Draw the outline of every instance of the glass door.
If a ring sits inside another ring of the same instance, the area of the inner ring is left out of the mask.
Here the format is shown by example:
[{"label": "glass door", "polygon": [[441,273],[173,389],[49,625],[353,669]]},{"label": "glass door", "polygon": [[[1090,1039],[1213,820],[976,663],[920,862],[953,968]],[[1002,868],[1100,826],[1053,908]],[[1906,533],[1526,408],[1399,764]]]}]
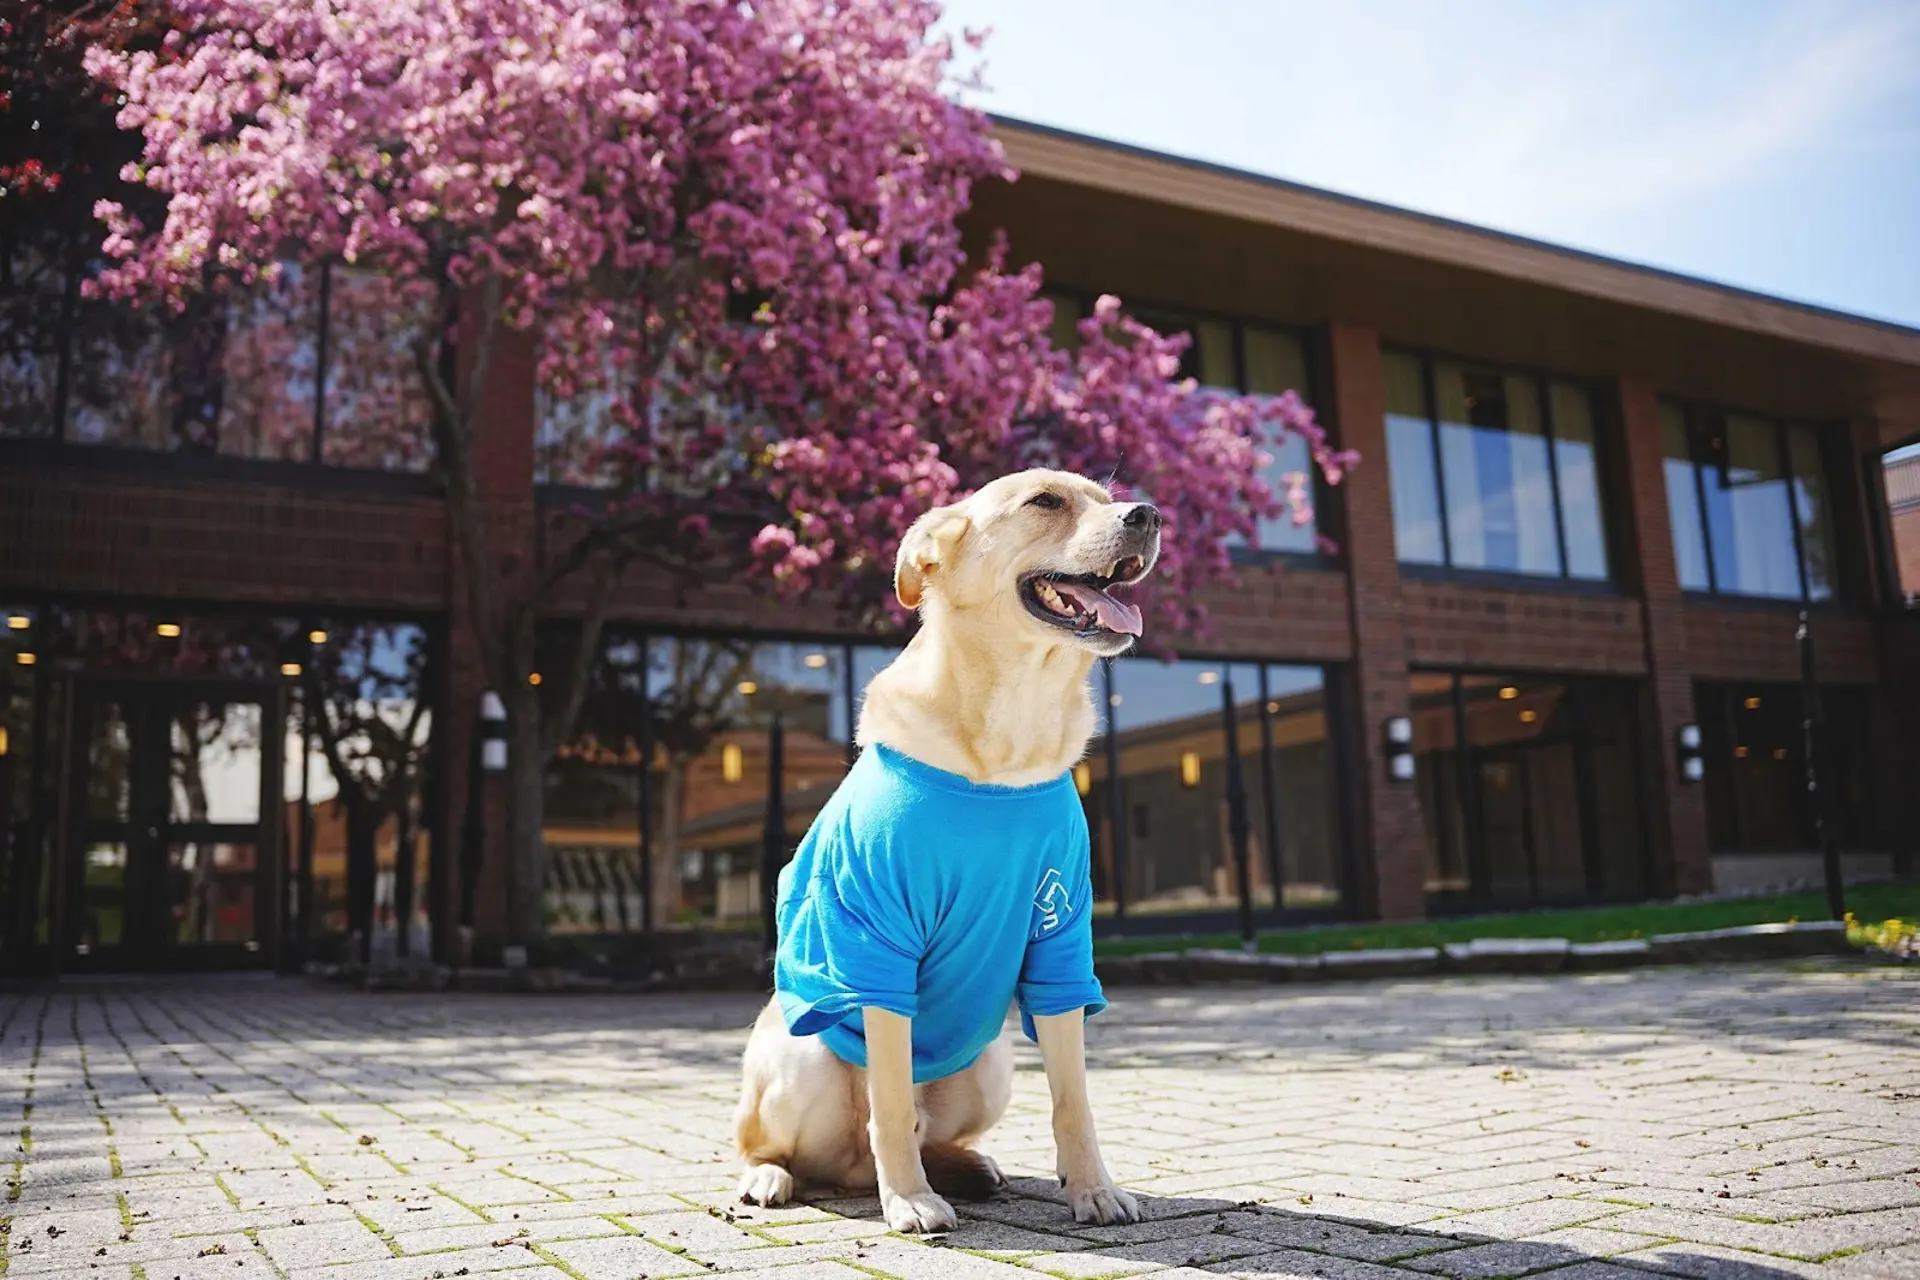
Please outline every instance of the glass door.
[{"label": "glass door", "polygon": [[71,968],[118,971],[249,966],[268,962],[276,930],[278,811],[281,807],[281,703],[276,689],[254,685],[83,682],[76,691],[74,756],[70,763],[71,832],[64,922]]}]

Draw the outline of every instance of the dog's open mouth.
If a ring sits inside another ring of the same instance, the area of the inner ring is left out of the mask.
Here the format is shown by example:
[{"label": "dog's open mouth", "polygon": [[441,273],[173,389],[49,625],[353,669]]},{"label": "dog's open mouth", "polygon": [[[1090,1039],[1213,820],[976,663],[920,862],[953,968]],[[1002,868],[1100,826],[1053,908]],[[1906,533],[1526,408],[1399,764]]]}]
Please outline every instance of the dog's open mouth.
[{"label": "dog's open mouth", "polygon": [[1109,633],[1142,636],[1143,622],[1139,608],[1110,594],[1112,587],[1130,585],[1146,574],[1147,564],[1140,556],[1130,556],[1112,563],[1103,573],[1079,574],[1048,572],[1033,574],[1022,580],[1021,595],[1030,613],[1048,623],[1085,636]]}]

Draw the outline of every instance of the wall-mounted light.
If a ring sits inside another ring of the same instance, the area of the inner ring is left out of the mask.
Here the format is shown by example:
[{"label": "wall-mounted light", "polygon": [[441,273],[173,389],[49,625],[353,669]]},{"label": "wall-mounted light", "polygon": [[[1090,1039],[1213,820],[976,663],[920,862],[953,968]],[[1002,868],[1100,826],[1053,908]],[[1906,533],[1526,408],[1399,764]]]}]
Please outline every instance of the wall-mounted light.
[{"label": "wall-mounted light", "polygon": [[156,626],[156,633],[159,637],[171,639],[180,637],[182,629],[178,623],[162,622]]},{"label": "wall-mounted light", "polygon": [[1089,794],[1092,780],[1090,764],[1082,762],[1074,767],[1073,774],[1076,790],[1083,797]]},{"label": "wall-mounted light", "polygon": [[1200,784],[1201,762],[1197,752],[1187,751],[1181,753],[1179,760],[1180,779],[1183,787],[1194,788]]},{"label": "wall-mounted light", "polygon": [[23,666],[33,666],[37,661],[37,655],[31,652],[20,652],[15,655],[16,664]]},{"label": "wall-mounted light", "polygon": [[739,783],[744,775],[744,761],[742,749],[738,744],[728,743],[723,746],[721,754],[721,770],[723,782],[730,783]]},{"label": "wall-mounted light", "polygon": [[1748,710],[1756,710],[1760,708],[1762,704],[1762,699],[1758,696],[1749,696],[1744,699],[1743,706]]},{"label": "wall-mounted light", "polygon": [[503,702],[497,693],[489,691],[482,694],[481,713],[482,768],[489,772],[501,772],[507,768],[506,715]]},{"label": "wall-mounted light", "polygon": [[1503,700],[1512,700],[1517,698],[1519,694],[1519,690],[1514,686],[1504,686],[1499,689],[1499,697]]},{"label": "wall-mounted light", "polygon": [[308,635],[309,642],[314,645],[324,645],[328,639],[328,633],[323,629],[315,629],[310,631]]},{"label": "wall-mounted light", "polygon": [[1535,723],[1538,719],[1538,712],[1532,709],[1523,709],[1519,714],[1519,719],[1522,723],[1529,724]]},{"label": "wall-mounted light", "polygon": [[1412,748],[1412,725],[1409,717],[1397,716],[1388,719],[1384,725],[1385,752],[1389,777],[1399,781],[1411,781],[1415,775],[1415,760]]},{"label": "wall-mounted light", "polygon": [[302,665],[296,662],[285,662],[280,665],[280,674],[284,677],[299,677],[302,673]]},{"label": "wall-mounted light", "polygon": [[1734,753],[1735,757],[1742,759],[1747,758],[1749,754],[1749,749],[1745,744],[1735,746]]},{"label": "wall-mounted light", "polygon": [[1198,674],[1198,683],[1205,685],[1213,685],[1219,682],[1219,673],[1209,670]]},{"label": "wall-mounted light", "polygon": [[1278,714],[1280,710],[1280,703],[1277,701],[1269,701],[1266,705],[1266,709],[1269,714]]},{"label": "wall-mounted light", "polygon": [[1680,727],[1677,734],[1677,749],[1680,772],[1683,781],[1698,782],[1704,778],[1704,763],[1701,732],[1698,724],[1688,724]]},{"label": "wall-mounted light", "polygon": [[824,653],[809,653],[803,659],[805,667],[812,669],[821,669],[828,665],[828,656]]},{"label": "wall-mounted light", "polygon": [[530,686],[537,687],[541,685],[543,681],[543,677],[541,672],[535,671],[528,674],[527,681]]},{"label": "wall-mounted light", "polygon": [[1788,752],[1786,748],[1775,748],[1772,754],[1775,761],[1783,761],[1787,759]]},{"label": "wall-mounted light", "polygon": [[10,745],[8,728],[4,725],[0,725],[0,758],[5,756],[9,753]]},{"label": "wall-mounted light", "polygon": [[13,614],[7,617],[7,627],[11,630],[27,630],[31,624],[31,620],[27,615]]}]

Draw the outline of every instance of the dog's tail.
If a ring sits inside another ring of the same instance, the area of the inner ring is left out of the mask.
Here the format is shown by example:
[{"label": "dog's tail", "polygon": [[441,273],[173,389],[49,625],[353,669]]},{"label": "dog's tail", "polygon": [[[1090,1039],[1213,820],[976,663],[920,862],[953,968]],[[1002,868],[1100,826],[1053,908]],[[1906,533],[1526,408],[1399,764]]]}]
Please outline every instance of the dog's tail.
[{"label": "dog's tail", "polygon": [[948,1198],[979,1201],[991,1199],[1002,1184],[1002,1178],[993,1162],[977,1151],[955,1144],[931,1144],[921,1148],[922,1161],[929,1183],[935,1191]]}]

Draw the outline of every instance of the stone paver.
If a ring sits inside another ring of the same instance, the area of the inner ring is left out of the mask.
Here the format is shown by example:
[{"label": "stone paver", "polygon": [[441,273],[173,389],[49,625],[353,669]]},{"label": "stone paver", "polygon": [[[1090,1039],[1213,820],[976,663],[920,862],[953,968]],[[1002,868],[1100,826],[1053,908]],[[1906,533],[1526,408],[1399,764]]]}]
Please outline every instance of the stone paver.
[{"label": "stone paver", "polygon": [[962,1227],[932,1243],[888,1235],[870,1195],[767,1210],[733,1205],[728,1133],[739,1051],[757,1002],[736,996],[628,998],[366,995],[266,978],[197,978],[0,993],[0,1274],[11,1280],[155,1280],[261,1276],[295,1280],[423,1280],[459,1276],[632,1280],[707,1275],[785,1280],[1255,1277],[1485,1277],[1544,1273],[1566,1280],[1648,1277],[1920,1277],[1920,972],[1819,963],[1241,990],[1125,990],[1090,1029],[1093,1088],[1109,1165],[1143,1200],[1147,1221],[1107,1229],[1072,1224],[1053,1179],[1047,1093],[1035,1051],[1023,1044],[1012,1110],[986,1144],[1016,1180],[995,1202],[961,1208]]}]

